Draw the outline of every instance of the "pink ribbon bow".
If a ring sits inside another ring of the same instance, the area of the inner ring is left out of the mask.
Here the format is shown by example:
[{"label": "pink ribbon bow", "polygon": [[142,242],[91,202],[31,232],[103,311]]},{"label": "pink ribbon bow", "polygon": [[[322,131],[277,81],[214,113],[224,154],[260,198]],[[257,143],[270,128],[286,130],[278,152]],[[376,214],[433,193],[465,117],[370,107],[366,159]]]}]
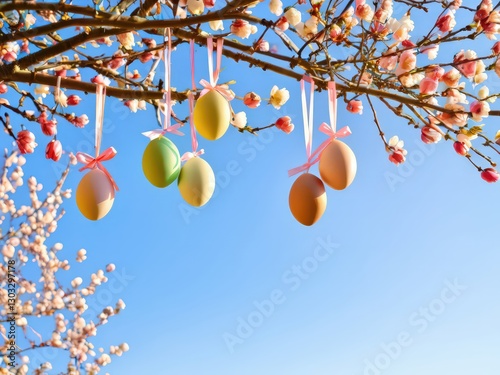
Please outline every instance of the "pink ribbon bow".
[{"label": "pink ribbon bow", "polygon": [[[306,142],[306,152],[308,156],[307,162],[304,164],[288,171],[289,177],[301,172],[310,170],[308,169],[319,161],[321,154],[326,147],[330,144],[333,139],[346,137],[352,134],[350,129],[347,125],[336,132],[337,110],[336,102],[337,100],[336,86],[334,81],[328,81],[328,88],[329,114],[331,126],[323,122],[318,129],[323,133],[329,136],[329,138],[320,144],[320,146],[311,154],[312,134],[312,122],[314,83],[310,77],[304,76],[301,82],[302,105],[304,121],[304,127]],[[307,115],[305,91],[304,85],[304,81],[311,83],[311,96],[309,112],[309,119]]]},{"label": "pink ribbon bow", "polygon": [[97,168],[104,172],[112,184],[114,189],[117,191],[119,190],[114,180],[109,172],[102,164],[102,162],[112,159],[117,153],[114,147],[110,147],[102,153],[96,157],[94,157],[86,153],[78,152],[76,155],[77,160],[84,165],[84,166],[78,170],[82,171],[86,169],[92,169]]},{"label": "pink ribbon bow", "polygon": [[85,164],[79,171],[82,171],[86,169],[93,169],[97,168],[104,172],[112,184],[113,188],[117,191],[119,190],[114,180],[109,172],[102,164],[102,162],[113,158],[118,152],[112,147],[110,147],[100,154],[100,150],[102,135],[102,131],[105,97],[105,86],[102,84],[98,84],[96,88],[96,120],[95,143],[96,156],[94,157],[86,153],[78,152],[75,156],[79,162]]},{"label": "pink ribbon bow", "polygon": [[[171,32],[169,27],[165,30],[167,34],[165,40],[166,45],[164,51],[164,56],[163,56],[165,72],[165,80],[166,90],[164,96],[165,105],[164,116],[164,120],[163,129],[157,129],[150,131],[144,132],[141,134],[152,140],[153,140],[167,133],[170,133],[182,136],[184,135],[181,131],[177,130],[184,124],[178,123],[171,125],[172,110],[171,89]],[[168,44],[166,39],[168,36]]]},{"label": "pink ribbon bow", "polygon": [[218,80],[220,71],[222,56],[222,51],[224,39],[219,37],[216,42],[216,69],[214,73],[213,68],[213,38],[209,37],[207,40],[208,62],[209,73],[210,81],[203,79],[198,82],[205,88],[200,92],[200,97],[212,90],[219,92],[226,100],[230,101],[234,99],[235,95],[233,91],[228,88],[230,87],[226,84],[217,85]]}]

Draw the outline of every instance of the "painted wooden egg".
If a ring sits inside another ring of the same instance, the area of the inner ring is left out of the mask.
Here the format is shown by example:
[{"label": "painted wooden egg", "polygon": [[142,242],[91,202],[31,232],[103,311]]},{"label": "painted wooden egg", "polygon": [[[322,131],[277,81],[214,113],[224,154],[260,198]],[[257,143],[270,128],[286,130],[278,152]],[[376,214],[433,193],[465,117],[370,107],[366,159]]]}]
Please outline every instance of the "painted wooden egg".
[{"label": "painted wooden egg", "polygon": [[77,205],[80,211],[87,219],[94,220],[98,220],[104,217],[111,210],[114,200],[115,193],[113,185],[106,174],[98,168],[91,170],[83,177],[78,186],[76,192],[76,199]]},{"label": "painted wooden egg", "polygon": [[327,199],[325,188],[323,182],[317,177],[309,173],[305,173],[300,176],[292,185],[289,196],[289,204],[291,212],[297,221],[304,225],[309,226],[313,224],[319,220],[326,209]]},{"label": "painted wooden egg", "polygon": [[179,174],[181,165],[179,151],[173,142],[162,136],[150,141],[144,152],[142,160],[142,166],[144,174],[150,183],[155,186],[162,188],[166,187],[176,180]]},{"label": "painted wooden egg", "polygon": [[333,140],[323,151],[320,157],[319,164],[319,172],[322,180],[330,187],[337,190],[342,190],[349,186],[353,181],[355,177],[357,169],[357,164],[354,152],[344,143],[338,140]]},{"label": "painted wooden egg", "polygon": [[193,121],[197,131],[203,137],[209,140],[214,140],[218,139],[224,135],[228,128],[231,120],[231,115],[229,103],[221,94],[214,90],[210,90],[210,91],[198,99],[195,104],[193,114]]},{"label": "painted wooden egg", "polygon": [[189,204],[193,206],[198,207],[205,205],[212,196],[215,188],[215,176],[213,171],[209,164],[204,160],[198,157],[195,157],[188,160],[181,169],[178,180],[178,186],[183,199]]}]

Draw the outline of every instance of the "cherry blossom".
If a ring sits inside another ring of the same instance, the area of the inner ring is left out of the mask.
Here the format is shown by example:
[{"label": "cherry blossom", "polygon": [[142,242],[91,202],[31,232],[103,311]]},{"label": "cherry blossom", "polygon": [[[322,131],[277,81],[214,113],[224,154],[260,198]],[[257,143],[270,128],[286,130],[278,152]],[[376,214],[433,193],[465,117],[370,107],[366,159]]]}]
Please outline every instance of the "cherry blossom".
[{"label": "cherry blossom", "polygon": [[275,124],[276,127],[281,130],[287,134],[291,133],[292,132],[294,128],[294,124],[291,122],[291,118],[288,116],[283,116],[278,119]]},{"label": "cherry blossom", "polygon": [[280,89],[275,84],[271,90],[269,102],[274,108],[279,109],[289,100],[290,96],[289,91],[285,88]]}]

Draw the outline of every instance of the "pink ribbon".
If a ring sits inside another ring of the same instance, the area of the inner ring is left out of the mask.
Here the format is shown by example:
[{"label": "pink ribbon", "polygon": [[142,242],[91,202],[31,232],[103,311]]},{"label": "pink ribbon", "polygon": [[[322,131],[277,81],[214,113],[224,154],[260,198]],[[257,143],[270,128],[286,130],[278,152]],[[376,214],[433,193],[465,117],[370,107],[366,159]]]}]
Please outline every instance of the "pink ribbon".
[{"label": "pink ribbon", "polygon": [[100,150],[102,135],[102,130],[105,99],[105,86],[102,84],[98,84],[96,88],[96,129],[95,146],[96,156],[94,157],[86,153],[79,152],[75,155],[78,161],[85,165],[78,171],[82,171],[86,169],[92,169],[97,168],[104,172],[112,184],[113,188],[117,191],[119,190],[114,180],[109,172],[102,164],[102,162],[112,159],[118,152],[112,147],[110,147],[100,154]]},{"label": "pink ribbon", "polygon": [[194,126],[193,120],[194,102],[194,91],[196,91],[195,74],[194,48],[194,40],[190,40],[190,54],[191,72],[192,90],[189,94],[188,98],[190,114],[189,120],[190,122],[190,132],[191,136],[192,152],[187,152],[183,154],[181,158],[181,162],[184,162],[194,157],[197,157],[205,153],[203,149],[197,151],[198,145],[196,134],[196,130]]},{"label": "pink ribbon", "polygon": [[82,171],[86,169],[92,169],[97,168],[104,172],[112,184],[114,189],[117,191],[119,190],[114,180],[109,172],[102,164],[102,162],[112,159],[118,152],[112,147],[108,147],[104,152],[94,158],[90,155],[79,151],[76,155],[77,160],[81,163],[85,165],[78,171]]},{"label": "pink ribbon", "polygon": [[[164,50],[164,56],[163,56],[165,72],[165,80],[166,90],[164,96],[165,105],[164,116],[164,120],[163,129],[158,129],[151,131],[143,132],[142,135],[147,136],[151,141],[167,133],[170,133],[178,135],[185,135],[177,129],[184,125],[182,123],[178,123],[171,125],[172,110],[171,89],[171,48],[172,50],[171,41],[171,29],[167,27],[165,40],[166,46]],[[168,43],[166,42],[168,37]]]},{"label": "pink ribbon", "polygon": [[[304,171],[308,171],[310,167],[319,161],[321,154],[326,147],[330,144],[333,139],[346,137],[352,134],[350,129],[347,125],[336,132],[337,111],[337,107],[336,103],[337,99],[336,86],[334,81],[328,81],[328,88],[329,115],[331,126],[323,122],[318,129],[323,133],[329,136],[329,138],[320,144],[320,146],[311,154],[312,134],[312,119],[313,103],[314,83],[310,77],[304,76],[301,82],[302,105],[304,122],[304,132],[306,140],[306,152],[309,160],[304,164],[288,171],[288,175],[291,176]],[[304,81],[311,83],[311,98],[309,112],[309,119],[307,115],[305,90],[304,87]]]},{"label": "pink ribbon", "polygon": [[[304,75],[300,82],[301,93],[302,109],[304,129],[304,136],[306,151],[307,158],[307,162],[301,166],[292,169],[288,171],[288,175],[291,176],[303,171],[308,171],[313,164],[311,161],[311,150],[313,131],[313,119],[314,97],[314,87],[315,89],[314,81],[308,76]],[[309,113],[307,110],[307,102],[305,90],[305,82],[308,82],[310,85],[310,92]]]},{"label": "pink ribbon", "polygon": [[212,90],[219,92],[226,100],[230,101],[234,99],[235,95],[233,91],[228,88],[230,87],[226,84],[216,85],[219,77],[221,65],[223,44],[224,40],[223,38],[218,38],[216,42],[216,69],[214,73],[213,66],[213,38],[209,37],[207,40],[208,61],[209,75],[210,82],[203,79],[198,82],[205,88],[200,92],[200,97]]}]

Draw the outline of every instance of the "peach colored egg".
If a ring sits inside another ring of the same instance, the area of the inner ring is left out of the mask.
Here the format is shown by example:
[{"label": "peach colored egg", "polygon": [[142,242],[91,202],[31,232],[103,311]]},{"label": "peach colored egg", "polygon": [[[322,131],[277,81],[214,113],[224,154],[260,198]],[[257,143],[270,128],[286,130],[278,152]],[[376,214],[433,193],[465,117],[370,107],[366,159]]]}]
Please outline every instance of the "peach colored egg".
[{"label": "peach colored egg", "polygon": [[342,190],[349,186],[353,181],[355,177],[357,169],[357,164],[354,152],[344,143],[338,140],[333,140],[323,151],[320,157],[319,164],[319,171],[321,179],[330,187],[337,190]]},{"label": "peach colored egg", "polygon": [[94,220],[98,220],[104,217],[111,210],[114,200],[115,193],[113,185],[106,174],[98,168],[91,170],[83,177],[78,186],[76,192],[76,199],[77,205],[80,211],[87,219]]},{"label": "peach colored egg", "polygon": [[203,137],[209,140],[214,140],[218,139],[224,135],[228,128],[230,123],[231,117],[230,107],[228,101],[218,92],[214,90],[211,90],[197,100],[194,107],[193,116],[193,122],[199,134]]},{"label": "peach colored egg", "polygon": [[179,190],[182,196],[187,203],[193,206],[198,207],[202,206],[207,203],[212,196],[215,188],[215,176],[213,171],[209,164],[204,160],[198,157],[195,157],[188,160],[182,167],[178,179],[178,184]]},{"label": "peach colored egg", "polygon": [[309,173],[304,173],[294,182],[291,188],[289,196],[289,204],[291,212],[297,221],[304,225],[309,226],[313,224],[319,220],[325,211],[327,202],[327,198],[323,182],[317,177]]}]

